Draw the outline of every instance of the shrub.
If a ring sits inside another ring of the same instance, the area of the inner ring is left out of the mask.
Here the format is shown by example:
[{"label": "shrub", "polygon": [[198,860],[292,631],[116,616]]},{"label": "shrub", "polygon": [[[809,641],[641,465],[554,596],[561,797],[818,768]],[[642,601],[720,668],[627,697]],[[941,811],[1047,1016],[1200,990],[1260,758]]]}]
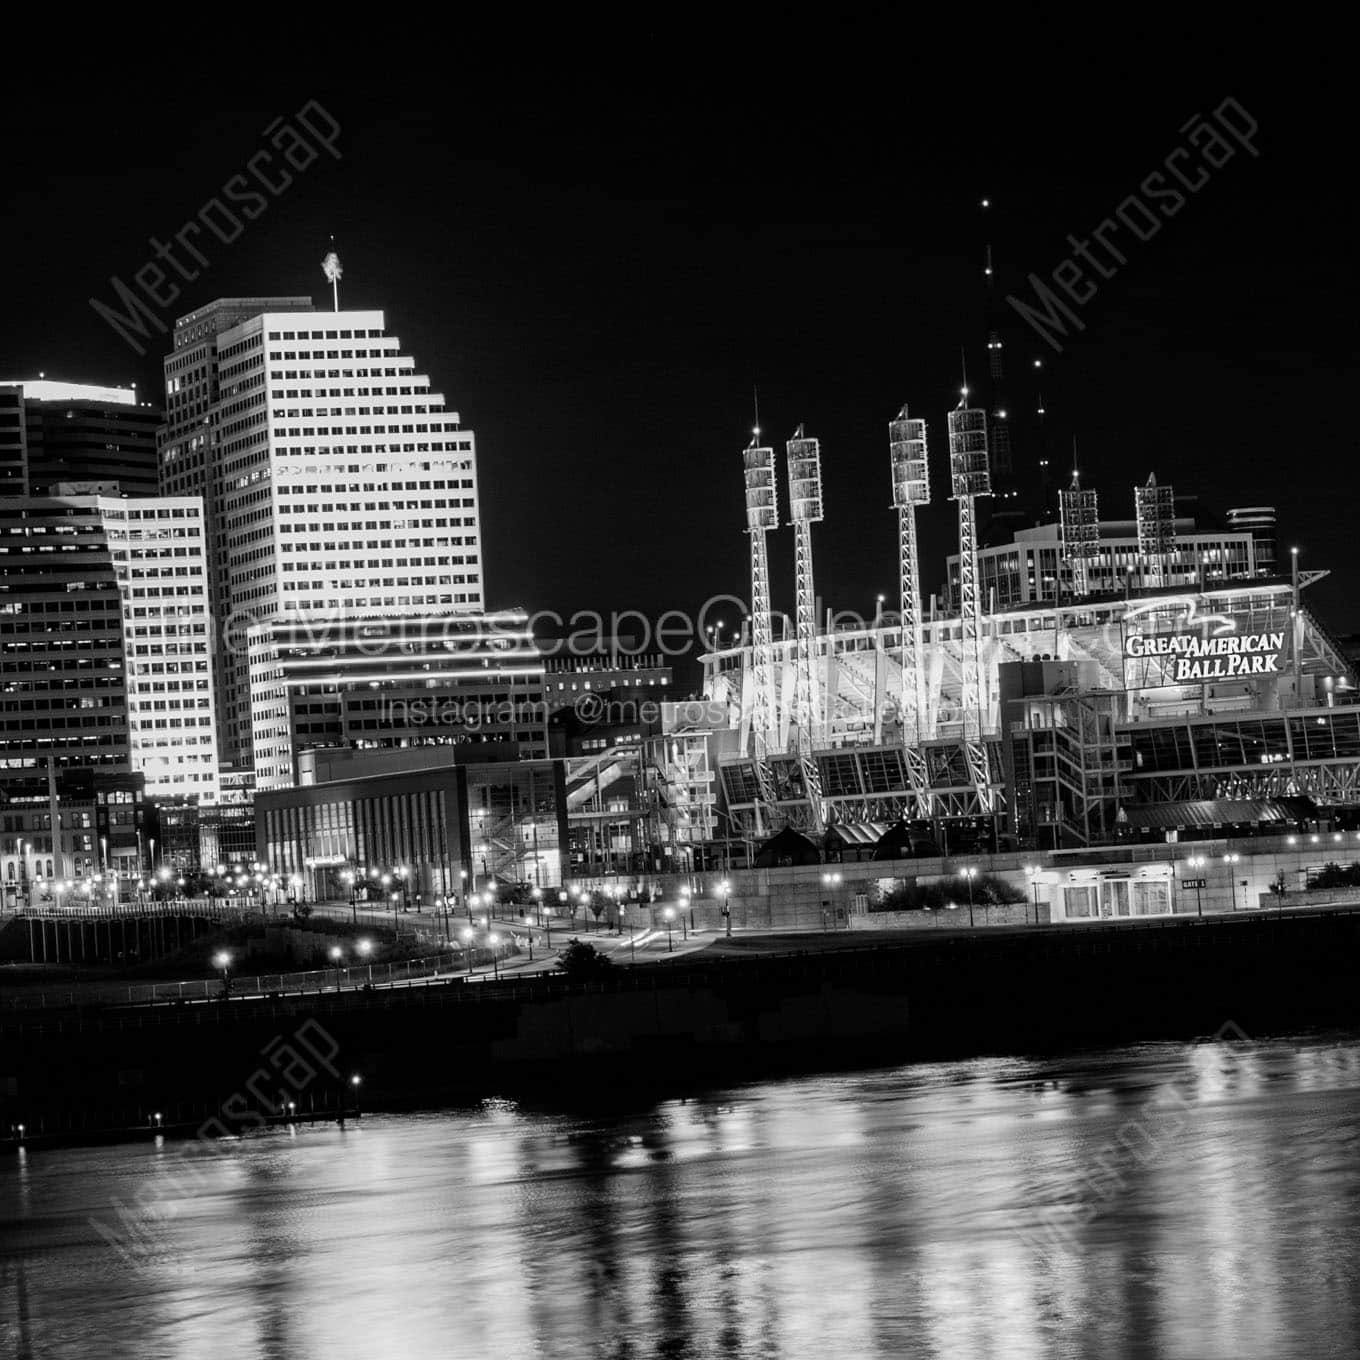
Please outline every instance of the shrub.
[{"label": "shrub", "polygon": [[595,978],[612,970],[612,960],[589,943],[573,938],[559,954],[556,965],[567,977],[578,980]]},{"label": "shrub", "polygon": [[1309,887],[1320,889],[1330,889],[1360,886],[1360,863],[1343,866],[1333,862],[1327,864],[1310,882]]},{"label": "shrub", "polygon": [[[965,907],[969,900],[969,886],[962,878],[953,877],[929,883],[914,882],[905,883],[887,894],[870,909],[875,911],[930,910],[946,909],[951,901],[958,907]],[[1027,900],[1024,890],[995,875],[981,874],[972,880],[972,900],[976,907],[1023,903]]]}]

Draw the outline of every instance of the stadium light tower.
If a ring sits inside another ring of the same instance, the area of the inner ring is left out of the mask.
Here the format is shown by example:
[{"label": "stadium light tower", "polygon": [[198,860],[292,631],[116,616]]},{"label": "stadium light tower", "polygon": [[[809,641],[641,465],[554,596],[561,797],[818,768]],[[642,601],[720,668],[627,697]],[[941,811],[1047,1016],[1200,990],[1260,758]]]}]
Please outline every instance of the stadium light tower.
[{"label": "stadium light tower", "polygon": [[754,691],[752,709],[752,751],[761,799],[772,819],[775,802],[774,785],[768,758],[776,727],[775,674],[769,573],[766,534],[778,526],[777,486],[774,448],[759,445],[760,428],[756,425],[751,443],[743,453],[747,522],[750,541],[752,671]]},{"label": "stadium light tower", "polygon": [[921,598],[917,538],[916,509],[929,503],[930,496],[926,428],[924,420],[910,418],[905,404],[889,426],[893,502],[898,514],[901,636],[901,702],[905,758],[918,818],[926,819],[932,815],[929,774],[922,746],[927,719],[925,671],[921,632]]},{"label": "stadium light tower", "polygon": [[1080,599],[1090,595],[1090,559],[1099,552],[1099,520],[1097,491],[1082,489],[1075,459],[1070,486],[1059,493],[1060,525],[1063,557],[1069,568],[1072,597]]},{"label": "stadium light tower", "polygon": [[1155,587],[1168,584],[1171,565],[1176,545],[1174,491],[1171,485],[1159,485],[1153,473],[1144,486],[1134,488],[1139,552],[1149,583]]},{"label": "stadium light tower", "polygon": [[816,597],[812,554],[811,525],[823,519],[819,440],[805,436],[801,423],[786,445],[790,511],[795,533],[796,603],[796,666],[794,710],[795,731],[791,734],[791,748],[798,758],[811,811],[812,830],[825,830],[820,778],[812,750],[813,734],[817,730],[819,705],[815,671],[816,626]]},{"label": "stadium light tower", "polygon": [[979,807],[985,815],[994,811],[987,749],[982,738],[981,695],[979,648],[981,609],[978,580],[976,498],[992,494],[987,442],[987,413],[983,410],[966,406],[969,389],[964,385],[959,406],[948,414],[951,482],[951,499],[957,501],[959,518],[961,659],[961,697],[965,754]]}]

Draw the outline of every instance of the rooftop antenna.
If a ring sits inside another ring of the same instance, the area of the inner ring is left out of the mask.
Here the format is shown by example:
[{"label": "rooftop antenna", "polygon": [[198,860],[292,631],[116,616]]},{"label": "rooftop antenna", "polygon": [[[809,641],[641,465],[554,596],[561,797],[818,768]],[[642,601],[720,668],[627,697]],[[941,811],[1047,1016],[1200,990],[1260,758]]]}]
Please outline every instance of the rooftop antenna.
[{"label": "rooftop antenna", "polygon": [[334,239],[333,234],[330,238],[332,247],[325,257],[322,263],[323,273],[332,286],[333,294],[333,310],[338,313],[338,281],[342,277],[343,271],[340,259],[334,248]]}]

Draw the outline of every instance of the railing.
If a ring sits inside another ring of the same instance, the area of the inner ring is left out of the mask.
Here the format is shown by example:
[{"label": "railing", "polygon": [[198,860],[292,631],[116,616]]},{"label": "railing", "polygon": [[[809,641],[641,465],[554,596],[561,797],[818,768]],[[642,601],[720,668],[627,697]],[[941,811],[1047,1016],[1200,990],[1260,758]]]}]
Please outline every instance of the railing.
[{"label": "railing", "polygon": [[59,904],[54,902],[35,905],[19,905],[13,914],[19,919],[70,921],[192,916],[233,920],[270,919],[270,913],[255,904],[234,903],[228,899],[189,898],[139,901],[131,900],[113,904]]},{"label": "railing", "polygon": [[[361,964],[300,972],[230,977],[230,996],[241,998],[355,990],[368,986],[388,987],[446,976],[467,975],[466,951],[458,951],[456,959],[440,958],[380,964]],[[64,1010],[89,1005],[153,1005],[221,999],[224,994],[221,976],[208,979],[137,984],[89,983],[77,988],[21,993],[0,998],[0,1010]],[[476,949],[472,967],[492,967],[492,951]],[[504,958],[508,950],[500,950],[495,957]]]},{"label": "railing", "polygon": [[[559,997],[678,988],[690,989],[727,982],[737,968],[773,963],[806,964],[822,970],[828,960],[882,954],[931,942],[931,947],[956,952],[997,949],[1005,944],[995,935],[988,938],[981,932],[958,931],[944,937],[922,934],[915,941],[851,946],[834,951],[793,950],[759,955],[704,956],[701,962],[644,968],[620,968],[603,978],[586,981],[550,973],[493,981],[483,974],[484,986],[459,986],[460,977],[410,979],[406,987],[366,990],[344,988],[326,993],[326,1007],[346,1009],[388,1007],[413,1001],[437,1007]],[[1062,938],[1079,938],[1086,952],[1107,952],[1113,933],[1153,934],[1184,933],[1187,940],[1199,932],[1279,925],[1276,915],[1252,912],[1200,920],[1192,916],[1101,922],[1100,926],[1048,926],[1029,932],[1025,937],[1048,951]],[[100,1029],[138,1029],[157,1022],[154,1009],[104,1011],[95,1016],[54,1014],[41,1019],[18,1017],[4,1025],[9,1034],[32,1035],[71,1032],[97,1025]],[[216,1024],[234,1020],[239,1013],[236,1007],[207,1006],[186,1013],[197,1023]],[[249,1014],[266,1019],[287,1019],[296,1014],[271,1004],[277,993],[266,993]],[[1296,916],[1349,917],[1354,913],[1333,909],[1296,909]]]}]

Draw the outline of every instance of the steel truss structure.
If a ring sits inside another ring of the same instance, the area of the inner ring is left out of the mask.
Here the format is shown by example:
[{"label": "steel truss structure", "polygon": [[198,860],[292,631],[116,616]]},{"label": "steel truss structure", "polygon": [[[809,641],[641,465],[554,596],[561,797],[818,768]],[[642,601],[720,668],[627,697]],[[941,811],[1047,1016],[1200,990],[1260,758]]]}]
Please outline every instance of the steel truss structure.
[{"label": "steel truss structure", "polygon": [[922,748],[929,731],[926,698],[926,680],[921,643],[921,595],[917,541],[916,509],[930,501],[929,473],[925,421],[910,418],[905,404],[889,427],[893,499],[898,518],[900,605],[900,705],[904,755],[915,802],[914,815],[922,819],[931,817],[933,804],[927,761]]},{"label": "steel truss structure", "polygon": [[816,595],[812,553],[811,525],[823,519],[819,440],[805,436],[802,424],[786,444],[790,512],[795,535],[797,669],[793,705],[794,727],[790,740],[802,775],[811,830],[822,831],[825,823],[818,769],[812,753],[820,727],[820,693],[816,678],[817,626]]},{"label": "steel truss structure", "polygon": [[752,675],[751,735],[757,780],[767,816],[772,821],[776,799],[774,781],[769,765],[769,754],[776,743],[777,716],[767,533],[778,527],[778,503],[774,448],[758,445],[759,429],[743,454],[748,534],[750,538]]},{"label": "steel truss structure", "polygon": [[[983,619],[978,643],[981,689],[995,697],[1000,663],[1050,658],[1078,663],[1082,689],[1101,695],[1101,706],[1115,705],[1122,733],[1154,732],[1190,718],[1172,718],[1167,707],[1199,715],[1207,698],[1204,685],[1168,686],[1162,660],[1125,658],[1126,640],[1133,631],[1192,629],[1262,632],[1289,631],[1293,594],[1287,580],[1231,583],[1200,592],[1161,591],[1007,611]],[[916,673],[903,668],[902,624],[890,622],[879,628],[842,630],[817,639],[825,663],[816,672],[825,735],[814,752],[821,799],[836,818],[915,816],[919,804],[904,745],[884,746],[876,735],[875,716],[899,698]],[[1309,743],[1256,750],[1239,745],[1240,763],[1228,769],[1173,766],[1119,771],[1120,798],[1140,802],[1228,796],[1227,790],[1261,790],[1273,796],[1296,789],[1327,801],[1349,800],[1360,764],[1360,728],[1356,728],[1354,756],[1339,735],[1347,728],[1340,715],[1360,715],[1360,706],[1303,708],[1313,732],[1336,732],[1335,746],[1318,755]],[[960,618],[921,619],[917,652],[923,683],[923,745],[933,818],[986,816],[967,759],[963,691],[966,654]],[[1339,696],[1355,679],[1339,647],[1306,607],[1300,610],[1299,670],[1309,685],[1331,685]],[[753,660],[750,649],[736,648],[705,656],[705,696],[727,710],[729,726],[738,727]],[[815,830],[798,760],[776,755],[771,761],[779,818],[801,829]],[[761,796],[749,754],[719,762],[731,816],[750,827]],[[1113,772],[1104,751],[1084,764],[1091,777],[1080,782],[1091,806],[1080,835],[1098,839],[1109,827],[1097,805]],[[993,701],[984,716],[992,808],[1003,806],[1007,795],[998,761],[1001,715]],[[798,659],[796,645],[783,640],[772,645],[776,692],[791,692]],[[1235,719],[1280,719],[1279,704],[1267,715],[1243,695]],[[852,755],[857,775],[842,777],[839,760]]]},{"label": "steel truss structure", "polygon": [[991,812],[991,780],[987,749],[981,740],[983,695],[980,685],[979,636],[982,610],[978,584],[976,498],[992,493],[987,444],[987,419],[985,411],[961,405],[948,415],[951,480],[951,497],[958,505],[960,572],[960,607],[964,740],[972,781],[980,803]]}]

